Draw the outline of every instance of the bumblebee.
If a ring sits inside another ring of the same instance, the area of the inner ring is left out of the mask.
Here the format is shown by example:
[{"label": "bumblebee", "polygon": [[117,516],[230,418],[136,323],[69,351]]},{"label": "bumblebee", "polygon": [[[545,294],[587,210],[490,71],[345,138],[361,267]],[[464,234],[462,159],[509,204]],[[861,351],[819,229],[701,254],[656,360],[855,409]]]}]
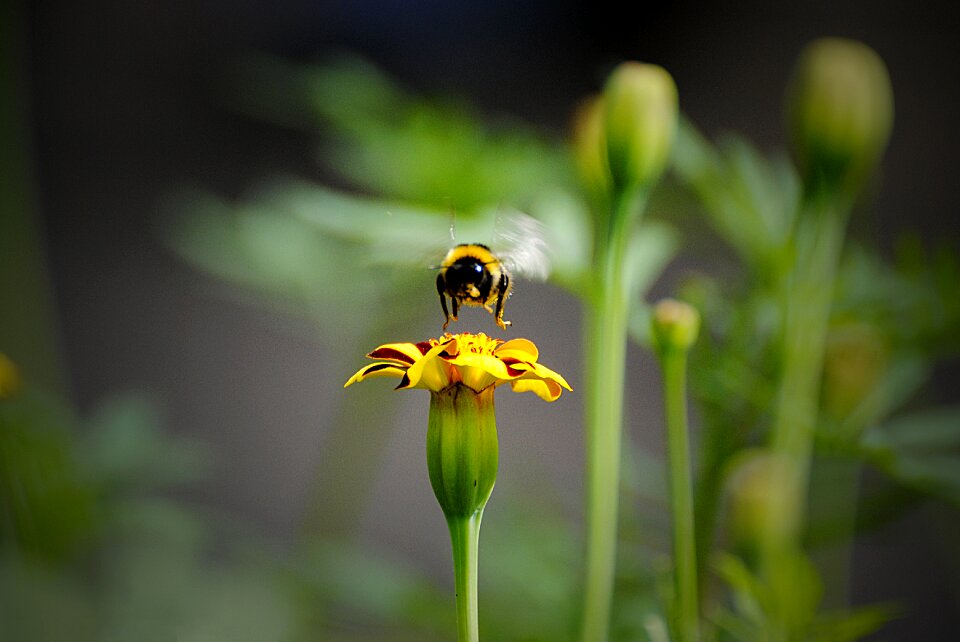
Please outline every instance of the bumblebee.
[{"label": "bumblebee", "polygon": [[[471,235],[486,231],[492,232],[490,246],[479,243],[461,243],[449,248],[440,264],[432,266],[437,271],[436,286],[445,320],[443,326],[444,331],[451,321],[457,321],[460,305],[481,307],[493,315],[498,326],[504,330],[512,323],[503,320],[504,306],[513,291],[513,276],[536,281],[546,281],[550,271],[550,257],[543,224],[528,215],[515,211],[499,211],[493,221],[489,216],[481,218],[482,224],[471,229]],[[450,226],[450,240],[456,243],[453,224]],[[451,306],[447,306],[448,296]]]},{"label": "bumblebee", "polygon": [[[460,305],[481,307],[495,316],[496,324],[504,330],[512,322],[503,320],[504,304],[511,292],[511,283],[510,276],[505,264],[484,244],[459,244],[448,251],[440,265],[436,281],[436,285],[445,319],[443,326],[444,331],[451,320],[457,321]],[[446,297],[450,298],[452,313],[447,306]]]}]

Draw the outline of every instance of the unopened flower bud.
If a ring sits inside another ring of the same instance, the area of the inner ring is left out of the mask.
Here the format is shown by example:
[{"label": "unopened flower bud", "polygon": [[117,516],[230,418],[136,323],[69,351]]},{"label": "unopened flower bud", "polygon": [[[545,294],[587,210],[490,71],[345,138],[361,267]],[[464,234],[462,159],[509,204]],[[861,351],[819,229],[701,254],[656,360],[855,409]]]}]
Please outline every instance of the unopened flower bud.
[{"label": "unopened flower bud", "polygon": [[655,344],[660,351],[671,350],[687,351],[696,341],[700,325],[700,317],[696,308],[684,302],[671,299],[665,299],[656,304],[653,310],[652,319],[652,334]]},{"label": "unopened flower bud", "polygon": [[881,58],[869,47],[859,42],[836,38],[824,38],[813,42],[801,53],[788,90],[788,116],[790,130],[797,160],[808,183],[819,183],[832,187],[843,186],[856,188],[878,163],[889,138],[893,117],[893,96],[888,72]]},{"label": "unopened flower bud", "polygon": [[616,187],[621,189],[647,185],[659,178],[666,166],[671,153],[676,131],[678,115],[677,89],[673,79],[667,71],[656,65],[633,62],[626,62],[619,65],[609,77],[604,92],[604,126],[609,167]]},{"label": "unopened flower bud", "polygon": [[863,323],[848,323],[831,329],[827,341],[824,368],[824,404],[831,415],[837,418],[845,418],[867,397],[888,370],[889,348],[884,338],[876,327]]},{"label": "unopened flower bud", "polygon": [[741,452],[730,462],[726,488],[728,493],[730,512],[730,529],[733,540],[738,545],[747,549],[755,548],[762,542],[783,542],[795,531],[795,507],[791,506],[791,486],[792,481],[790,461],[783,457],[761,449],[754,449]]}]

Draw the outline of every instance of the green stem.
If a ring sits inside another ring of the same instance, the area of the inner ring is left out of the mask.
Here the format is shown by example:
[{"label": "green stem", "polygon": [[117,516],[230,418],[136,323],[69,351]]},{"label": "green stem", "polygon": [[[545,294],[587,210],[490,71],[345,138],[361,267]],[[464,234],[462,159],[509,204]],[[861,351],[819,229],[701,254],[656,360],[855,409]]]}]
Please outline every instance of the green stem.
[{"label": "green stem", "polygon": [[661,362],[663,371],[670,491],[673,521],[674,580],[677,609],[675,616],[677,637],[681,642],[695,642],[698,638],[698,597],[693,500],[686,400],[686,373],[687,355],[685,350],[667,348],[662,351]]},{"label": "green stem", "polygon": [[586,400],[587,500],[587,533],[586,576],[582,636],[583,642],[599,642],[607,639],[614,584],[623,414],[623,398],[628,309],[623,273],[628,231],[639,208],[640,196],[625,197],[615,206],[609,235],[598,242],[599,271],[595,283],[596,296],[587,309],[585,339],[586,379],[589,383]]},{"label": "green stem", "polygon": [[468,517],[447,517],[453,552],[457,611],[458,637],[459,642],[479,642],[478,623],[478,591],[477,587],[479,530],[482,516],[482,509]]},{"label": "green stem", "polygon": [[833,293],[849,208],[840,198],[825,195],[811,198],[798,223],[796,242],[797,257],[794,271],[787,285],[784,315],[783,373],[775,423],[770,444],[774,451],[785,456],[794,468],[789,493],[795,542],[802,530],[815,430],[818,418],[819,401],[824,354]]}]

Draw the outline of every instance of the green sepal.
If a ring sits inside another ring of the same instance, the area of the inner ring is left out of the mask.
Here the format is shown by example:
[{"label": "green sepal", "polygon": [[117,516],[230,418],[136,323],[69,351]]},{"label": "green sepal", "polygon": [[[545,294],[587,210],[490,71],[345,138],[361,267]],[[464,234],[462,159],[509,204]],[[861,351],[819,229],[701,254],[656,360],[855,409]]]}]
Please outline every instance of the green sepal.
[{"label": "green sepal", "polygon": [[495,482],[498,465],[498,447],[494,401],[494,388],[490,387],[478,393],[461,384],[455,384],[439,392],[432,392],[427,437],[427,458],[430,481],[439,504],[447,518],[469,517],[482,510],[490,496]]}]

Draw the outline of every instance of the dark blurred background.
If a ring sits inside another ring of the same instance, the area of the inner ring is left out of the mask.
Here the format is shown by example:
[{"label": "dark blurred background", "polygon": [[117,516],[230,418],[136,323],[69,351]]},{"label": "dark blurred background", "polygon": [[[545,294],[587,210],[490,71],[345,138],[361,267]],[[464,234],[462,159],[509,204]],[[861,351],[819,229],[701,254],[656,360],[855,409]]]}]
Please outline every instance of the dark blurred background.
[{"label": "dark blurred background", "polygon": [[[955,4],[883,1],[656,3],[546,1],[474,3],[378,1],[181,1],[77,2],[55,1],[8,4],[5,51],[19,76],[20,130],[26,146],[32,196],[49,272],[68,393],[82,413],[116,388],[143,388],[156,394],[170,430],[203,438],[218,453],[217,475],[185,498],[237,514],[265,537],[282,545],[295,534],[323,442],[326,412],[350,371],[329,371],[326,350],[296,323],[210,295],[199,277],[164,247],[157,232],[167,194],[183,185],[199,185],[234,196],[262,177],[284,172],[319,181],[332,180],[317,169],[315,141],[299,132],[246,116],[232,106],[230,78],[239,57],[254,50],[305,63],[339,50],[363,54],[416,93],[458,97],[493,115],[517,117],[552,135],[564,136],[576,101],[599,88],[609,68],[626,57],[658,63],[674,74],[683,111],[709,135],[736,129],[768,150],[786,145],[780,119],[783,88],[799,49],[815,36],[836,35],[862,40],[877,50],[889,67],[896,98],[895,126],[872,216],[855,232],[886,245],[898,230],[915,229],[928,237],[956,237],[960,183],[954,176],[960,129],[956,84],[960,45],[960,11]],[[956,626],[957,596],[947,594],[947,572],[923,552],[929,538],[950,538],[950,533],[926,533],[904,522],[869,538],[857,550],[858,603],[909,595],[923,596],[910,622],[929,624],[931,634],[897,639],[936,639],[934,628]],[[524,438],[557,482],[571,489],[571,510],[579,510],[580,437],[571,427],[541,444],[531,432]],[[557,356],[576,335],[576,307],[548,288],[513,304],[518,319],[538,319],[537,308],[549,307],[570,333],[549,338],[543,352]],[[441,570],[446,563],[445,534],[440,526],[426,545],[410,533],[403,544]],[[423,468],[417,440],[387,465],[385,476]],[[373,540],[404,539],[373,516],[366,521]],[[379,510],[402,512],[392,482],[384,481]],[[573,352],[550,363],[575,380],[579,356]],[[442,525],[425,489],[418,507]],[[573,399],[564,411],[580,412]]]}]

